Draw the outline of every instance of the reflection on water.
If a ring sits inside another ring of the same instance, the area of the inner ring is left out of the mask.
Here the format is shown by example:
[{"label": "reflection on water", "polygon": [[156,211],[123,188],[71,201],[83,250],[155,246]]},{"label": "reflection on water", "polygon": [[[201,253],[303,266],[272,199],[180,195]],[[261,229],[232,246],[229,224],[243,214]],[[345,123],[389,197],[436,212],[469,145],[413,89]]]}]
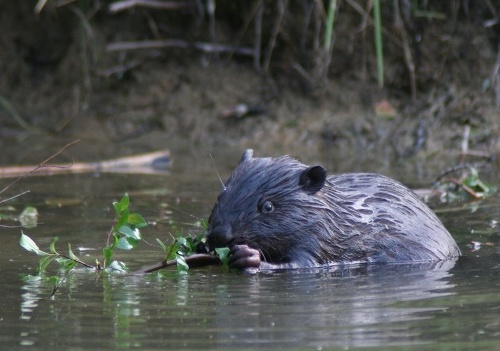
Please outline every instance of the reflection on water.
[{"label": "reflection on water", "polygon": [[432,299],[455,294],[450,272],[453,262],[446,262],[441,266],[432,268],[411,265],[359,267],[351,269],[323,270],[245,275],[230,273],[218,267],[197,270],[185,275],[170,277],[154,275],[144,277],[98,276],[89,273],[70,276],[54,302],[49,300],[47,286],[42,286],[39,279],[27,280],[22,287],[21,318],[27,322],[19,343],[23,345],[65,345],[70,347],[159,348],[214,348],[293,347],[370,346],[430,342],[422,338],[419,329],[411,326],[414,322],[428,319],[447,310],[447,306],[397,306],[408,301]]}]

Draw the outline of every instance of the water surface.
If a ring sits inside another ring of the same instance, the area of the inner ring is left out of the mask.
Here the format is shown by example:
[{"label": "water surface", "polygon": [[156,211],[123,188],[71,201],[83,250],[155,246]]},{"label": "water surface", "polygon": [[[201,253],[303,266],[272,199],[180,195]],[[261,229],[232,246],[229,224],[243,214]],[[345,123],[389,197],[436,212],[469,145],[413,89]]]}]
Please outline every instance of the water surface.
[{"label": "water surface", "polygon": [[[475,204],[461,204],[438,208],[437,212],[457,240],[465,256],[459,260],[430,267],[407,265],[356,267],[348,269],[324,269],[247,275],[228,272],[223,267],[209,267],[191,270],[188,274],[180,275],[173,270],[145,276],[120,276],[102,275],[82,268],[67,277],[54,299],[49,299],[51,287],[38,279],[23,280],[22,275],[34,272],[39,258],[19,248],[20,228],[1,228],[0,265],[3,281],[1,285],[0,341],[4,349],[54,349],[77,350],[113,349],[206,349],[251,350],[280,349],[315,350],[369,348],[379,349],[452,350],[494,350],[500,341],[500,262],[496,247],[500,202],[498,196]],[[127,262],[133,269],[162,260],[161,251],[155,244],[156,237],[166,241],[177,233],[200,233],[197,221],[207,217],[220,187],[210,161],[197,164],[182,161],[175,164],[169,174],[156,176],[97,174],[87,174],[29,178],[23,181],[23,187],[30,189],[30,195],[10,203],[19,212],[27,202],[39,208],[41,225],[24,231],[46,249],[54,235],[59,237],[58,248],[63,252],[70,241],[76,253],[89,262],[100,258],[107,232],[113,220],[112,201],[118,200],[126,190],[131,195],[131,209],[142,214],[152,225],[143,231],[146,242],[131,253],[120,252],[117,258]],[[469,252],[467,244],[472,240],[491,243],[474,252]],[[221,177],[227,177],[227,167],[221,166]]]}]

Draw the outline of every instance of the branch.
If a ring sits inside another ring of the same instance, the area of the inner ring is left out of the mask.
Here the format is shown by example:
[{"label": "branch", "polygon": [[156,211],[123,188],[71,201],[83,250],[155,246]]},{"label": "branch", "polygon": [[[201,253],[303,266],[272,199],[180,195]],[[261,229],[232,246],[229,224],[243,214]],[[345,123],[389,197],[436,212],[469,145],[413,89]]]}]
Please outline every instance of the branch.
[{"label": "branch", "polygon": [[191,43],[181,40],[144,40],[146,41],[118,42],[112,43],[107,45],[106,50],[111,52],[116,51],[123,51],[145,49],[155,49],[168,48],[170,47],[187,49],[192,48],[209,53],[217,53],[226,52],[235,53],[246,56],[254,56],[255,51],[253,48],[241,47],[237,47],[229,45],[198,42]]},{"label": "branch", "polygon": [[[219,265],[222,263],[218,257],[208,254],[193,254],[193,255],[185,257],[185,260],[189,267],[190,268],[201,267],[211,265]],[[164,261],[156,265],[150,266],[136,271],[131,273],[130,275],[141,275],[153,272],[165,268],[177,265],[177,259],[173,259],[168,261]]]},{"label": "branch", "polygon": [[1,190],[0,189],[0,194],[4,192],[12,186],[21,180],[28,177],[42,168],[49,167],[55,167],[57,166],[53,166],[47,165],[47,163],[56,157],[68,148],[76,143],[80,141],[79,139],[67,144],[54,154],[36,166],[32,169],[23,174],[17,178],[12,182],[6,186]]},{"label": "branch", "polygon": [[194,6],[194,2],[190,1],[189,2],[183,1],[169,1],[147,0],[126,0],[114,2],[109,5],[109,12],[113,14],[130,8],[141,6],[150,8],[167,10],[172,9],[176,9]]}]

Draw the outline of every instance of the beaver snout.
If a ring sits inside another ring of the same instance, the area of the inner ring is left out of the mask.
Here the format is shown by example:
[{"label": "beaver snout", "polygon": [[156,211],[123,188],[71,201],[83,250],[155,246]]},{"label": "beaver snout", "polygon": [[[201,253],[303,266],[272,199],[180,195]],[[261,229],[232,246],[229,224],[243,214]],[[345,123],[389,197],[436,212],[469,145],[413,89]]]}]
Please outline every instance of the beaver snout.
[{"label": "beaver snout", "polygon": [[222,247],[226,247],[233,239],[231,232],[230,225],[217,225],[210,229],[207,236],[207,243],[209,247],[210,251],[212,251],[216,248]]}]

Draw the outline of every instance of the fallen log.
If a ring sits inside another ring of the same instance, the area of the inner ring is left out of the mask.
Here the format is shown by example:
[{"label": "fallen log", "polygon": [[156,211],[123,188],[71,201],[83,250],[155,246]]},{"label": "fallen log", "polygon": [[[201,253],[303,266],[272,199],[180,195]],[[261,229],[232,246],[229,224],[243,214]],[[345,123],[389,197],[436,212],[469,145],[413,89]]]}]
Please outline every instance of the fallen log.
[{"label": "fallen log", "polygon": [[[13,178],[22,176],[27,174],[32,175],[48,175],[74,173],[89,173],[93,172],[122,173],[149,174],[160,174],[165,173],[172,162],[171,156],[169,151],[158,151],[154,152],[95,162],[88,162],[72,163],[64,165],[46,164],[42,167],[38,165],[14,166],[0,167],[0,178]],[[36,172],[32,171],[36,168]]]}]

